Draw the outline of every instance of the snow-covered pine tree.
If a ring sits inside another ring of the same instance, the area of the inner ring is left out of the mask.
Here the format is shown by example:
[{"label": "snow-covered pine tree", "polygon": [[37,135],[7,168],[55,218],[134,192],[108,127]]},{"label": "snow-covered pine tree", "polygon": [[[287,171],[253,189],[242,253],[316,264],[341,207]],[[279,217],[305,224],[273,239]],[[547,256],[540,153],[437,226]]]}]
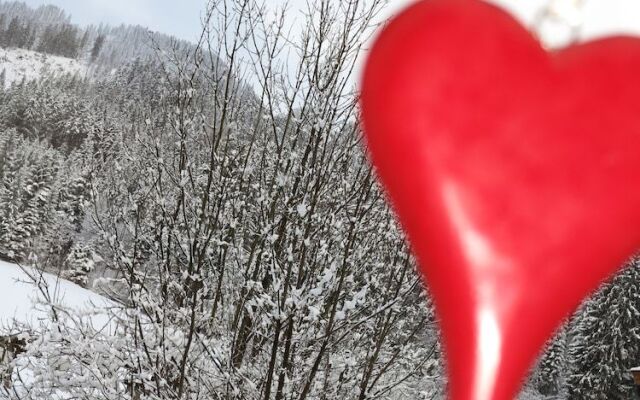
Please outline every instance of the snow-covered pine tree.
[{"label": "snow-covered pine tree", "polygon": [[48,146],[39,142],[20,139],[16,134],[13,140],[5,143],[2,158],[2,165],[0,177],[0,242],[0,254],[7,260],[22,260],[27,256],[36,240],[45,230],[51,214],[51,186],[56,177],[56,152],[49,149]]},{"label": "snow-covered pine tree", "polygon": [[95,62],[102,49],[105,40],[105,36],[101,34],[99,34],[95,40],[93,45],[91,49],[90,59],[92,63]]},{"label": "snow-covered pine tree", "polygon": [[55,162],[44,146],[39,146],[37,144],[33,146],[36,151],[40,150],[44,153],[39,154],[39,158],[32,161],[34,164],[24,182],[23,188],[23,211],[21,217],[25,223],[25,229],[27,229],[29,238],[33,238],[40,234],[47,221],[48,208],[51,195],[51,184],[55,177]]},{"label": "snow-covered pine tree", "polygon": [[63,273],[64,278],[83,287],[87,286],[89,275],[94,269],[93,255],[90,249],[82,244],[74,244],[65,261],[65,267],[67,268]]},{"label": "snow-covered pine tree", "polygon": [[68,184],[62,188],[60,195],[60,203],[59,208],[69,222],[73,227],[75,231],[79,232],[85,213],[85,208],[89,200],[89,180],[87,174],[78,174],[76,177],[72,178]]},{"label": "snow-covered pine tree", "polygon": [[557,333],[549,342],[545,352],[538,362],[535,375],[533,379],[533,383],[536,389],[543,395],[558,395],[564,383],[566,370],[568,366],[567,361],[567,338],[566,327],[562,327]]},{"label": "snow-covered pine tree", "polygon": [[[38,241],[38,248],[34,249],[37,253],[42,267],[52,272],[75,277],[77,269],[84,270],[78,267],[76,262],[69,266],[68,260],[79,237],[81,237],[82,226],[85,218],[85,210],[89,197],[89,174],[84,171],[84,162],[81,155],[72,154],[69,159],[59,165],[56,180],[52,182],[50,187],[51,195],[46,214],[47,222]],[[55,154],[55,150],[49,149]]]},{"label": "snow-covered pine tree", "polygon": [[12,134],[8,140],[4,142],[4,153],[2,158],[0,180],[0,203],[2,207],[0,210],[0,258],[14,261],[21,252],[20,244],[21,240],[17,222],[19,216],[20,206],[20,199],[19,190],[21,178],[22,159],[17,153],[16,148],[20,142],[16,134]]},{"label": "snow-covered pine tree", "polygon": [[575,399],[612,400],[626,400],[632,398],[633,383],[628,370],[640,362],[640,285],[640,263],[638,259],[633,259],[625,270],[602,288],[585,306],[582,313],[578,317],[570,347],[570,356],[573,361],[572,373],[569,377],[570,398]]}]

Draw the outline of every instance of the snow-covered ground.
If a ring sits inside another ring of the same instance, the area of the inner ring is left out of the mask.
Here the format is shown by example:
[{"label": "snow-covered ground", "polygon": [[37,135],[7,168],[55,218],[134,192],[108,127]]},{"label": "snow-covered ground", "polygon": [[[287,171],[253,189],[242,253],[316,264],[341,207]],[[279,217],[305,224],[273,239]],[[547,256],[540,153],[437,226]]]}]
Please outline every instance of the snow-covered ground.
[{"label": "snow-covered ground", "polygon": [[[45,323],[50,319],[51,307],[44,305],[45,299],[61,309],[82,314],[91,313],[102,308],[109,307],[112,303],[105,298],[70,282],[49,274],[41,274],[37,271],[6,262],[0,261],[0,333],[15,323],[30,325]],[[92,321],[96,324],[103,323],[98,312],[98,316],[92,316]],[[48,300],[43,292],[47,292]],[[36,286],[36,281],[41,283]]]},{"label": "snow-covered ground", "polygon": [[[11,387],[7,388],[0,381],[0,400],[13,398],[67,400],[87,397],[78,397],[76,392],[90,393],[93,398],[100,398],[94,385],[95,376],[89,374],[84,360],[75,360],[75,351],[86,356],[94,354],[82,346],[104,349],[101,354],[110,354],[109,340],[122,340],[123,331],[117,331],[117,325],[109,315],[116,306],[112,301],[70,282],[36,270],[0,261],[0,336],[16,335],[27,340],[25,349],[11,361],[11,368],[8,373],[9,364],[0,365],[0,371],[11,374]],[[119,377],[117,390],[123,393],[126,389],[122,376],[128,371],[121,367],[114,367],[113,375]],[[84,337],[80,330],[91,333],[91,340]],[[68,382],[69,388],[59,387],[59,382]],[[56,310],[59,319],[54,320],[52,310]],[[102,368],[108,370],[112,367],[103,363]]]},{"label": "snow-covered ground", "polygon": [[82,76],[86,75],[88,70],[87,66],[77,60],[73,59],[45,54],[23,49],[10,49],[0,48],[0,74],[5,70],[5,86],[8,87],[11,83],[20,81],[24,78],[29,81],[38,79],[45,76],[51,75],[76,74]]}]

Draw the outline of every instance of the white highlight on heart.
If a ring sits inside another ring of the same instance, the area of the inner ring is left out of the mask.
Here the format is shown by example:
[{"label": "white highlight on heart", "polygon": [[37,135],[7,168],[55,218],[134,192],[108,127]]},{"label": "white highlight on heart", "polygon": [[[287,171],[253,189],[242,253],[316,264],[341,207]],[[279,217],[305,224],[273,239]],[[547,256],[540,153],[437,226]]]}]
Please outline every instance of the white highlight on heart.
[{"label": "white highlight on heart", "polygon": [[475,394],[475,400],[491,400],[496,382],[496,374],[498,369],[502,343],[502,338],[495,313],[496,312],[489,307],[480,310],[478,315],[479,335],[477,354],[478,352],[476,370],[480,372],[477,376],[478,381],[474,386],[477,391]]},{"label": "white highlight on heart", "polygon": [[[492,247],[490,241],[475,228],[465,209],[463,193],[454,182],[449,182],[443,186],[444,188],[443,196],[454,226],[455,231],[460,233],[462,250],[470,265],[477,268],[470,271],[477,276],[473,280],[477,285],[476,300],[480,307],[477,317],[478,338],[476,352],[476,363],[475,368],[477,381],[473,386],[476,391],[474,399],[479,400],[491,400],[495,387],[503,340],[498,323],[496,304],[496,297],[500,295],[496,290],[492,279],[488,278],[486,274],[503,274],[510,264]],[[503,294],[503,301],[508,302],[508,297]]]},{"label": "white highlight on heart", "polygon": [[443,196],[453,223],[457,232],[461,233],[462,250],[470,264],[475,266],[488,267],[494,266],[497,258],[490,244],[486,239],[474,226],[468,217],[462,202],[461,193],[456,184],[451,182],[444,185],[444,191]]}]

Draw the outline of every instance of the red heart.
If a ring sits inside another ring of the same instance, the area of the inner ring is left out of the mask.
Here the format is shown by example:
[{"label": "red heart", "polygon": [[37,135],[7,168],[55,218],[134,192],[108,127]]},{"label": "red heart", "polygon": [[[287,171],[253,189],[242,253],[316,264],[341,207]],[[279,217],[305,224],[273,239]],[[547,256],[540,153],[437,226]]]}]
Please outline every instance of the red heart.
[{"label": "red heart", "polygon": [[370,53],[362,87],[362,111],[367,141],[375,164],[418,257],[436,303],[445,340],[452,398],[459,400],[505,400],[513,398],[538,353],[560,322],[640,245],[640,136],[640,39],[615,37],[547,54],[529,32],[503,11],[478,0],[432,0],[419,2],[397,17],[381,34]]}]

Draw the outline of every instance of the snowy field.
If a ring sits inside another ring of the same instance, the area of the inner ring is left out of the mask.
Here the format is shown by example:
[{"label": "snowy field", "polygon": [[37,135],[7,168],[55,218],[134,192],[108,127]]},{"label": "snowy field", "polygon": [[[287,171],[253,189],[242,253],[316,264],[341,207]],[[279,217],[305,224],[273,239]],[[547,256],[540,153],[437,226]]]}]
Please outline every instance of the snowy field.
[{"label": "snowy field", "polygon": [[65,74],[76,74],[84,77],[88,70],[87,66],[77,60],[63,57],[49,55],[28,50],[22,49],[8,49],[0,48],[0,74],[5,71],[5,87],[10,86],[13,82],[17,82],[25,78],[29,81],[35,80],[45,76],[52,75],[57,76]]},{"label": "snowy field", "polygon": [[[70,282],[49,274],[43,274],[28,268],[24,269],[17,265],[0,261],[0,334],[7,327],[15,323],[30,325],[45,323],[50,319],[49,315],[51,308],[44,305],[45,295],[49,296],[50,302],[61,309],[70,310],[81,314],[109,306],[110,302],[103,297]],[[93,321],[97,324],[102,321]],[[36,281],[41,283],[36,286]]]}]

